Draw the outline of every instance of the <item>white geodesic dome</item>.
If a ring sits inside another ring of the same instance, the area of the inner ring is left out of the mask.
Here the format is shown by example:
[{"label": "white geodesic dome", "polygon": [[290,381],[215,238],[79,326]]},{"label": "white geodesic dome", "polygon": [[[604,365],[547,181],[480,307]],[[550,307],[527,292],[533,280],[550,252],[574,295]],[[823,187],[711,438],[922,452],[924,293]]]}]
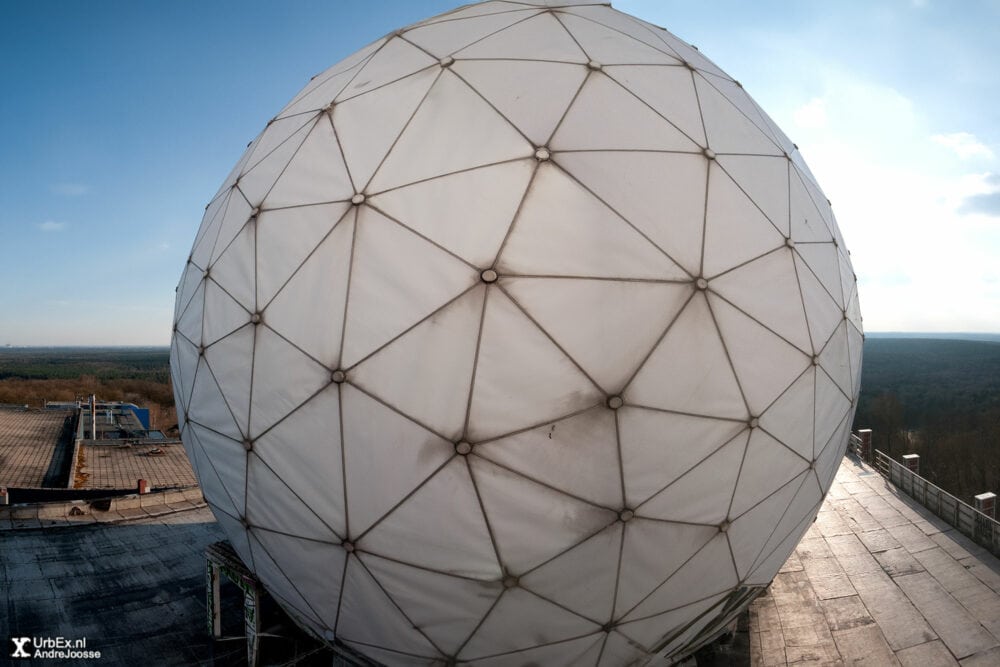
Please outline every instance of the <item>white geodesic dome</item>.
[{"label": "white geodesic dome", "polygon": [[674,35],[603,5],[574,2],[493,1],[461,8],[386,36],[314,78],[254,140],[207,209],[177,292],[172,370],[184,442],[209,503],[236,550],[285,609],[314,634],[389,664],[621,665],[659,655],[675,660],[711,638],[773,577],[809,525],[844,453],[858,389],[862,339],[855,278],[829,204],[793,145],[733,79]]}]

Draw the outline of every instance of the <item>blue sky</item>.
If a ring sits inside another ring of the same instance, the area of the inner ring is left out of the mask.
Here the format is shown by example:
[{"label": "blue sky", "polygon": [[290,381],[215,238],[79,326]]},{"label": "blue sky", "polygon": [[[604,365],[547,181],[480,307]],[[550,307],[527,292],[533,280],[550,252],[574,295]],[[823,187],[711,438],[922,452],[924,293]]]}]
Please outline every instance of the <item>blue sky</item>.
[{"label": "blue sky", "polygon": [[[0,3],[0,117],[3,121],[0,182],[0,345],[168,344],[175,286],[207,203],[253,136],[313,75],[389,31],[453,7],[456,2],[431,0],[237,2],[68,0]],[[820,2],[621,0],[613,6],[662,26],[697,46],[746,88],[800,148],[833,204],[859,276],[862,311],[868,331],[1000,331],[1000,71],[1000,2],[924,0]]]}]

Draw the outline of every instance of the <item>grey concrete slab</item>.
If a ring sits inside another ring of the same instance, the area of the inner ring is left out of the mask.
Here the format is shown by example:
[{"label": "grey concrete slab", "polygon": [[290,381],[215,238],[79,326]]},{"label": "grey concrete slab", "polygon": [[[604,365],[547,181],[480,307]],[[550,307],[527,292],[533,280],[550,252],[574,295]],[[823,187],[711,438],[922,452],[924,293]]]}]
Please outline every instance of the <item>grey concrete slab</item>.
[{"label": "grey concrete slab", "polygon": [[914,555],[932,576],[987,629],[996,637],[1000,638],[1000,598],[995,591],[982,582],[940,548],[934,548]]},{"label": "grey concrete slab", "polygon": [[828,627],[832,630],[842,630],[876,623],[858,595],[831,599],[820,601],[825,616]]},{"label": "grey concrete slab", "polygon": [[1000,664],[1000,648],[994,648],[989,650],[961,660],[960,663],[963,667],[995,667]]},{"label": "grey concrete slab", "polygon": [[874,667],[881,667],[900,664],[885,638],[877,625],[866,625],[843,630],[834,631],[833,635],[840,654],[846,664],[855,665],[868,665]]},{"label": "grey concrete slab", "polygon": [[934,640],[937,636],[907,597],[890,577],[883,572],[850,576],[851,581],[866,607],[881,629],[887,641],[893,650],[900,650],[912,646]]},{"label": "grey concrete slab", "polygon": [[987,630],[929,574],[925,572],[897,577],[895,582],[920,612],[952,653],[960,659],[999,645],[998,638]]},{"label": "grey concrete slab", "polygon": [[895,526],[887,526],[888,531],[909,553],[916,553],[937,547],[935,542],[928,538],[924,532],[911,523]]},{"label": "grey concrete slab", "polygon": [[902,547],[897,547],[874,555],[883,570],[892,577],[924,571],[923,567],[907,550]]},{"label": "grey concrete slab", "polygon": [[876,553],[901,546],[897,540],[884,528],[879,529],[863,533],[858,536],[870,553]]},{"label": "grey concrete slab", "polygon": [[903,667],[957,667],[958,663],[944,644],[937,640],[896,652],[897,657]]}]

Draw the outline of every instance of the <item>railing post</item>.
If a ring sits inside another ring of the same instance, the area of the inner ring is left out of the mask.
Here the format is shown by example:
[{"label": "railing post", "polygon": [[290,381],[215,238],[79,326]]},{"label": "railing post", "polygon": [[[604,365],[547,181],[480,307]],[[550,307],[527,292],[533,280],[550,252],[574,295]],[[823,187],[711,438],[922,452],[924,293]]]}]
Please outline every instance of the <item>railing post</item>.
[{"label": "railing post", "polygon": [[919,475],[919,463],[920,457],[916,454],[907,454],[902,456],[903,462],[907,469],[915,475]]},{"label": "railing post", "polygon": [[996,494],[991,492],[987,492],[975,496],[975,508],[984,514],[994,519],[996,518]]},{"label": "railing post", "polygon": [[872,444],[872,429],[859,429],[857,433],[861,441],[861,457],[864,462],[871,464],[873,455]]}]

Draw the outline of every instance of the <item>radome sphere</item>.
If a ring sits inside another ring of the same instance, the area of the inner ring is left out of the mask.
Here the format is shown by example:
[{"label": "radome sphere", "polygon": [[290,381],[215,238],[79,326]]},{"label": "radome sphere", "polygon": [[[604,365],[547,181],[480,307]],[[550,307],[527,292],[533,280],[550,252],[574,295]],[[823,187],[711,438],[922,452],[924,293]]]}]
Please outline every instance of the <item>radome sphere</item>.
[{"label": "radome sphere", "polygon": [[553,0],[473,4],[389,34],[317,76],[260,132],[208,206],[177,291],[171,365],[183,441],[209,504],[236,551],[289,613],[310,632],[387,664],[624,665],[662,656],[675,661],[714,637],[773,578],[813,519],[846,448],[859,385],[863,330],[850,258],[826,198],[793,145],[735,80],[673,34],[604,5]]}]

